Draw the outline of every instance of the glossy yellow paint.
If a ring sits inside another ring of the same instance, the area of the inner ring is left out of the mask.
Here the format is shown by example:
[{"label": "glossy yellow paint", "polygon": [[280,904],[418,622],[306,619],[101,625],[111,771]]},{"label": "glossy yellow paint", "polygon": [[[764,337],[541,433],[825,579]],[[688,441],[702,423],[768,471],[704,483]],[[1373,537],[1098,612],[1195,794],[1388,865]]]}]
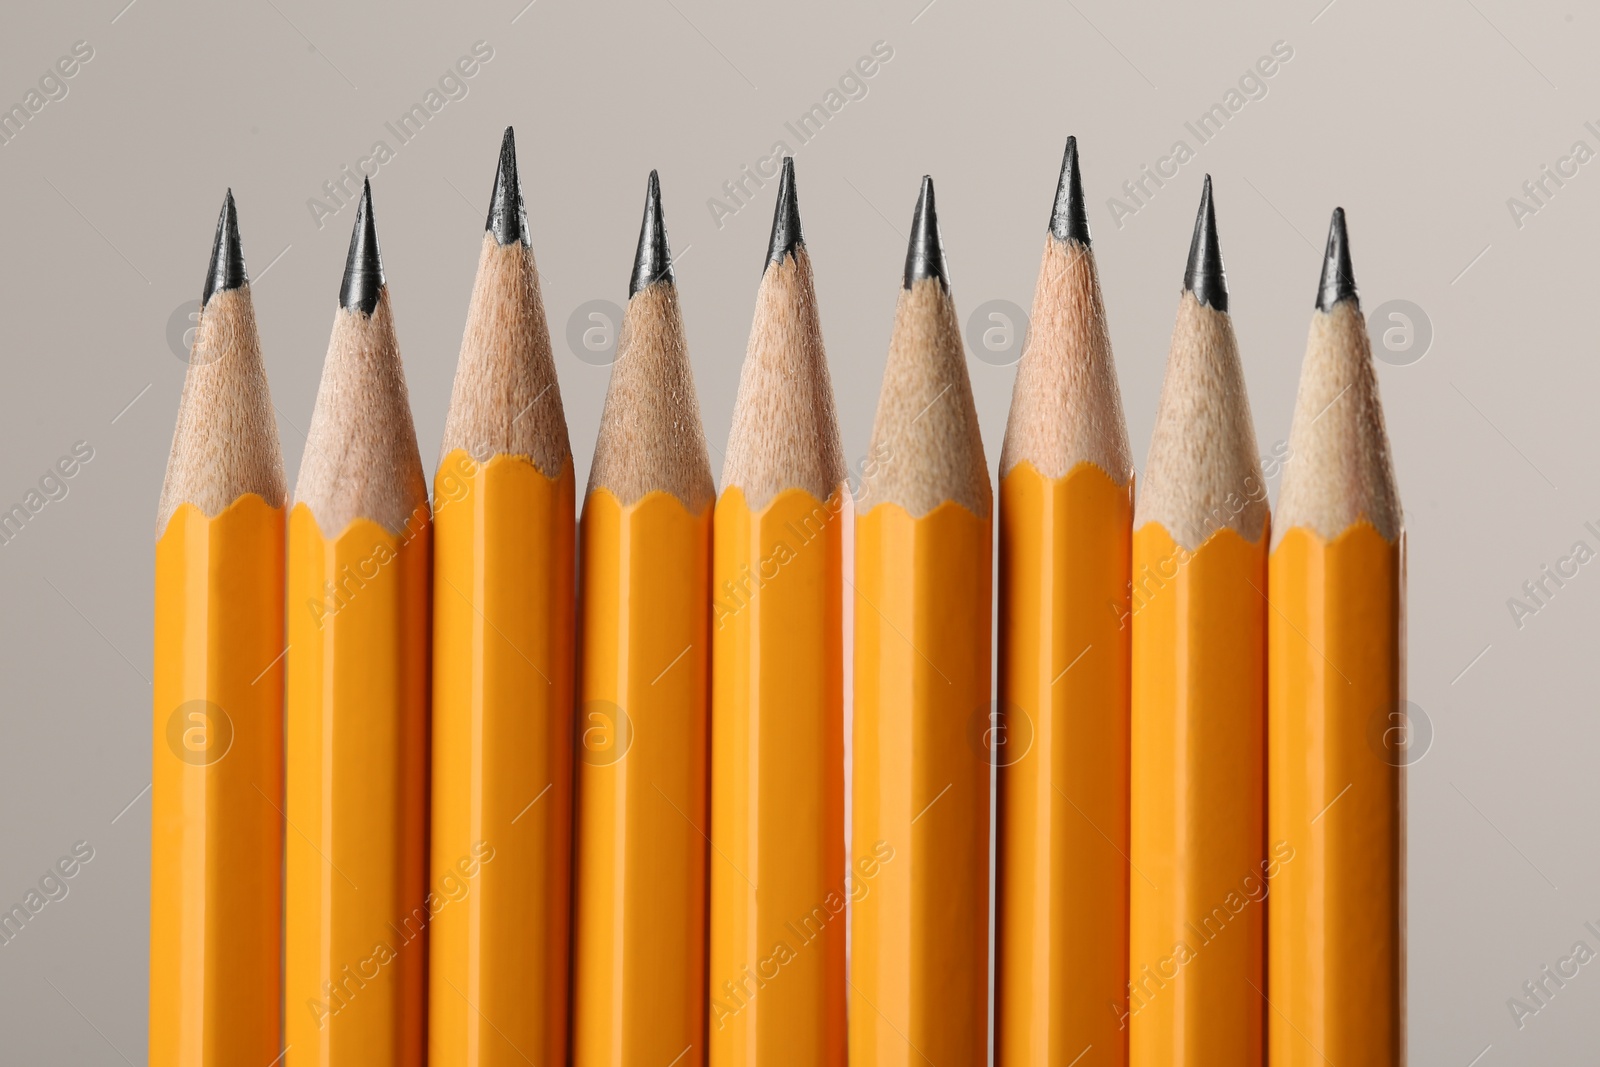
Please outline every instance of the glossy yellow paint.
[{"label": "glossy yellow paint", "polygon": [[1402,732],[1411,726],[1403,709],[1403,545],[1387,541],[1369,524],[1361,521],[1329,542],[1304,527],[1287,531],[1270,558],[1269,675],[1269,840],[1291,842],[1297,853],[1273,884],[1269,914],[1269,997],[1276,1010],[1268,1016],[1269,1059],[1277,1067],[1333,1063],[1355,1067],[1393,1067],[1404,1061],[1404,817]]},{"label": "glossy yellow paint", "polygon": [[424,1055],[426,932],[431,904],[426,885],[430,523],[424,507],[398,535],[358,518],[335,537],[325,538],[308,506],[297,503],[289,516],[288,593],[287,875],[285,1012],[288,1067],[419,1067]]},{"label": "glossy yellow paint", "polygon": [[998,768],[996,1062],[1005,1067],[1124,1067],[1127,1056],[1126,1030],[1110,1007],[1126,997],[1128,957],[1129,711],[1130,629],[1127,623],[1133,484],[1119,485],[1095,464],[1081,462],[1061,478],[1047,478],[1025,461],[1006,474],[1000,486],[999,709],[989,747]]},{"label": "glossy yellow paint", "polygon": [[[553,480],[521,456],[497,455],[482,465],[458,449],[443,457],[435,481],[433,760],[432,765],[432,874],[435,892],[448,878],[458,881],[457,898],[435,914],[430,937],[429,1028],[430,1063],[474,1066],[560,1064],[566,1057],[570,880],[574,594],[574,483],[570,460]],[[493,857],[466,876],[476,851]]]},{"label": "glossy yellow paint", "polygon": [[715,507],[712,582],[712,840],[708,1028],[710,1063],[716,1067],[764,1067],[780,1062],[828,1067],[845,1063],[845,881],[843,739],[842,532],[848,501],[839,491],[823,503],[804,490],[786,489],[753,514],[736,486],[724,492]]},{"label": "glossy yellow paint", "polygon": [[283,652],[284,510],[247,493],[211,519],[191,503],[176,510],[156,547],[153,700],[149,1061],[172,1067],[196,1067],[239,1062],[267,1062],[279,1055],[283,833]]},{"label": "glossy yellow paint", "polygon": [[983,1064],[987,1057],[990,770],[985,741],[991,722],[991,522],[948,501],[919,519],[891,502],[875,506],[856,521],[855,640],[852,852],[856,867],[884,845],[893,855],[870,882],[858,876],[851,931],[850,1063],[856,1067],[910,1067],[921,1064]]},{"label": "glossy yellow paint", "polygon": [[579,679],[573,1037],[573,1063],[579,1067],[629,1067],[652,1064],[697,1067],[705,1063],[707,862],[708,734],[710,641],[709,618],[712,508],[692,515],[674,495],[655,491],[627,507],[602,488],[586,498],[581,529],[581,665]]},{"label": "glossy yellow paint", "polygon": [[1265,844],[1266,531],[1253,543],[1224,527],[1192,552],[1179,547],[1160,523],[1146,523],[1133,536],[1132,587],[1130,990],[1123,1007],[1129,1018],[1129,1062],[1137,1067],[1260,1067],[1264,1037],[1264,900],[1272,874]]}]

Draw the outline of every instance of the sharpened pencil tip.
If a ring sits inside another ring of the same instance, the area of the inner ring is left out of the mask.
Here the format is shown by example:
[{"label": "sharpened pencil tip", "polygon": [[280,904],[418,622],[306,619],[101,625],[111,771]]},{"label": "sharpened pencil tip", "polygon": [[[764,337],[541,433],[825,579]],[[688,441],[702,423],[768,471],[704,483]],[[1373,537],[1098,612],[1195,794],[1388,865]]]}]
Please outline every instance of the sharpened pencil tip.
[{"label": "sharpened pencil tip", "polygon": [[1086,246],[1091,243],[1075,136],[1068,136],[1048,231],[1059,241],[1074,240]]},{"label": "sharpened pencil tip", "polygon": [[1342,300],[1355,299],[1357,294],[1349,250],[1349,244],[1343,207],[1335,207],[1332,215],[1316,303],[1316,307],[1324,313],[1331,312],[1335,304]]},{"label": "sharpened pencil tip", "polygon": [[508,125],[504,131],[485,229],[492,234],[499,245],[503,247],[519,241],[526,246],[531,244],[524,202],[518,174],[513,128]]},{"label": "sharpened pencil tip", "polygon": [[217,223],[212,253],[203,289],[202,307],[208,304],[214,292],[242,288],[248,281],[238,229],[235,202],[230,188],[227,192]]},{"label": "sharpened pencil tip", "polygon": [[1184,279],[1184,291],[1192,292],[1200,303],[1222,312],[1228,311],[1228,296],[1225,273],[1217,237],[1211,178],[1207,173],[1204,182],[1202,196],[1195,223]]},{"label": "sharpened pencil tip", "polygon": [[791,256],[803,245],[804,241],[796,194],[793,158],[785,156],[783,164],[766,261],[768,265],[781,264],[786,257]]},{"label": "sharpened pencil tip", "polygon": [[934,187],[930,176],[924,175],[914,214],[904,273],[904,288],[910,290],[916,281],[927,278],[936,278],[944,290],[949,290],[948,273],[936,213]]},{"label": "sharpened pencil tip", "polygon": [[373,313],[385,280],[371,203],[370,179],[364,181],[362,195],[359,203],[340,292],[340,305],[348,311],[359,311],[369,316]]},{"label": "sharpened pencil tip", "polygon": [[675,283],[674,275],[664,222],[658,172],[652,169],[648,180],[647,197],[629,291],[631,297],[656,282]]}]

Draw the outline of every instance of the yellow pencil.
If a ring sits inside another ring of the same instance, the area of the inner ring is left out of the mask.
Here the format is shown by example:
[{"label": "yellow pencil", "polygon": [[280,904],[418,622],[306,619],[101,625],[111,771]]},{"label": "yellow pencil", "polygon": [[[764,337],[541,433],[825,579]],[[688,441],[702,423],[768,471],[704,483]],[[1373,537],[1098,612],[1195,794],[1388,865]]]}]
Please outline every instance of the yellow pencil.
[{"label": "yellow pencil", "polygon": [[1125,998],[1127,981],[1128,783],[1130,634],[1126,619],[1134,472],[1087,221],[1075,139],[1069,137],[1038,280],[1026,350],[1019,364],[1000,467],[1000,703],[989,737],[998,772],[996,1062],[1003,1066],[1123,1067],[1128,1041],[1115,1006]]},{"label": "yellow pencil", "polygon": [[563,1063],[567,1045],[574,594],[574,478],[566,428],[517,171],[512,130],[506,128],[435,481],[434,637],[431,891],[437,901],[430,939],[429,1061],[478,1067]]},{"label": "yellow pencil", "polygon": [[992,493],[936,218],[932,181],[923,178],[871,444],[872,471],[863,478],[856,529],[855,668],[852,873],[860,888],[852,914],[850,1062],[861,1067],[983,1063],[987,1059],[990,767],[981,739],[990,722],[991,530]]},{"label": "yellow pencil", "polygon": [[708,1028],[713,1067],[763,1067],[770,1063],[837,1065],[845,1063],[845,885],[841,604],[845,469],[817,313],[810,260],[802,240],[791,160],[786,161],[728,445],[721,496],[715,508],[712,604],[712,840]]},{"label": "yellow pencil", "polygon": [[1269,842],[1287,842],[1295,856],[1273,883],[1269,920],[1268,1056],[1275,1067],[1323,1064],[1399,1065],[1404,1059],[1404,767],[1409,720],[1404,703],[1404,548],[1402,516],[1367,333],[1353,279],[1343,209],[1335,209],[1299,387],[1269,566],[1269,819]]},{"label": "yellow pencil", "polygon": [[573,1062],[580,1067],[627,1064],[700,1067],[705,1061],[708,747],[710,643],[709,622],[712,506],[715,494],[666,237],[657,174],[652,171],[624,321],[591,470],[581,529],[581,654],[577,795]]},{"label": "yellow pencil", "polygon": [[333,330],[289,518],[287,760],[286,1061],[292,1067],[377,1063],[415,1067],[424,1059],[426,935],[431,899],[425,896],[430,521],[429,510],[367,186],[360,201]]},{"label": "yellow pencil", "polygon": [[1130,967],[1125,1019],[1129,1032],[1129,1062],[1137,1067],[1260,1067],[1265,1013],[1262,934],[1268,880],[1277,872],[1265,849],[1264,724],[1268,508],[1245,386],[1232,327],[1208,176],[1199,210],[1153,436],[1135,511],[1132,564]]},{"label": "yellow pencil", "polygon": [[230,189],[220,216],[159,510],[155,584],[149,1061],[174,1067],[267,1062],[279,1055],[283,832],[283,610],[285,478]]}]

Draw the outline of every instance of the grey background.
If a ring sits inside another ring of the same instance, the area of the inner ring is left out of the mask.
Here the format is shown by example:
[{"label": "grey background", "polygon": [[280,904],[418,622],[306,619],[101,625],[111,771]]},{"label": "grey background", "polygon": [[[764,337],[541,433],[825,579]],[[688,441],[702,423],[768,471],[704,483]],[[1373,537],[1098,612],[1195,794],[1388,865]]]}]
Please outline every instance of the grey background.
[{"label": "grey background", "polygon": [[[589,5],[563,0],[341,5],[265,0],[227,4],[102,0],[90,4],[7,4],[0,41],[0,106],[18,102],[55,60],[86,39],[95,55],[0,153],[0,320],[4,325],[0,509],[19,502],[74,441],[89,441],[95,456],[0,554],[4,731],[0,752],[0,904],[12,905],[80,839],[95,857],[0,955],[0,1060],[88,1065],[144,1062],[147,947],[152,523],[184,368],[168,342],[169,318],[197,296],[223,188],[234,187],[291,481],[302,449],[354,210],[316,226],[306,202],[377,139],[480,39],[495,56],[374,178],[376,211],[425,462],[436,454],[502,126],[513,122],[579,473],[585,477],[608,370],[580,360],[564,341],[569,315],[586,300],[624,301],[647,170],[659,167],[708,438],[723,447],[769,225],[773,186],[718,227],[706,201],[782,139],[792,148],[848,455],[865,451],[918,176],[933,173],[960,313],[997,298],[1028,307],[1064,136],[1077,133],[1136,462],[1144,460],[1201,174],[1214,174],[1222,243],[1262,452],[1286,436],[1329,209],[1345,206],[1366,308],[1405,299],[1421,308],[1435,336],[1421,361],[1379,370],[1410,532],[1410,695],[1433,723],[1432,747],[1410,772],[1409,985],[1412,1063],[1453,1067],[1594,1062],[1600,963],[1589,965],[1519,1031],[1505,1001],[1600,923],[1596,691],[1600,564],[1588,564],[1518,629],[1506,601],[1580,539],[1600,549],[1600,475],[1596,475],[1594,303],[1600,163],[1588,163],[1519,227],[1506,201],[1580,139],[1600,150],[1595,9],[1549,2],[1320,0],[1220,5],[998,4],[951,0],[784,5],[671,0]],[[1105,200],[1169,147],[1280,39],[1295,54],[1192,161],[1119,229]],[[894,56],[809,144],[784,130],[881,39]],[[1013,370],[974,358],[970,367],[991,461],[997,460]]]}]

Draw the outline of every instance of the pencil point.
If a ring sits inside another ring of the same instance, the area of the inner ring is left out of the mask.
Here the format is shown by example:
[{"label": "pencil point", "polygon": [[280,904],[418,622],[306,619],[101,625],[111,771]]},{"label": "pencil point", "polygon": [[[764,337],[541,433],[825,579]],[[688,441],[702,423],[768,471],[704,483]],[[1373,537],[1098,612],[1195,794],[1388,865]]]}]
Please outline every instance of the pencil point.
[{"label": "pencil point", "polygon": [[1217,236],[1210,175],[1206,174],[1202,196],[1194,228],[1189,255],[1184,277],[1184,290],[1194,293],[1199,302],[1222,312],[1228,311],[1228,296],[1224,269]]},{"label": "pencil point", "polygon": [[1087,247],[1091,242],[1080,172],[1076,137],[1068,136],[1049,228],[1050,233],[1059,241],[1075,240]]},{"label": "pencil point", "polygon": [[1323,267],[1315,306],[1324,313],[1331,312],[1335,304],[1342,300],[1354,299],[1357,294],[1349,250],[1344,211],[1341,207],[1336,207],[1333,212],[1328,235]]},{"label": "pencil point", "polygon": [[631,297],[655,282],[675,282],[664,222],[657,171],[652,170],[648,180],[647,197],[629,291]]},{"label": "pencil point", "polygon": [[904,288],[910,290],[919,279],[936,278],[944,290],[949,290],[949,279],[937,220],[933,182],[930,176],[924,175],[914,215],[904,273]]},{"label": "pencil point", "polygon": [[504,132],[485,230],[493,234],[498,245],[505,246],[519,241],[524,245],[531,245],[524,202],[518,175],[513,128],[508,125]]},{"label": "pencil point", "polygon": [[379,293],[385,282],[380,250],[371,208],[370,180],[365,180],[351,239],[340,294],[340,305],[346,309],[371,316],[378,301]]},{"label": "pencil point", "polygon": [[804,240],[796,195],[794,170],[792,157],[785,156],[784,160],[767,254],[767,265],[781,264],[786,257],[793,255],[804,244]]},{"label": "pencil point", "polygon": [[227,192],[217,223],[211,260],[203,288],[202,307],[208,304],[214,292],[240,288],[248,283],[239,234],[234,199],[230,188]]}]

